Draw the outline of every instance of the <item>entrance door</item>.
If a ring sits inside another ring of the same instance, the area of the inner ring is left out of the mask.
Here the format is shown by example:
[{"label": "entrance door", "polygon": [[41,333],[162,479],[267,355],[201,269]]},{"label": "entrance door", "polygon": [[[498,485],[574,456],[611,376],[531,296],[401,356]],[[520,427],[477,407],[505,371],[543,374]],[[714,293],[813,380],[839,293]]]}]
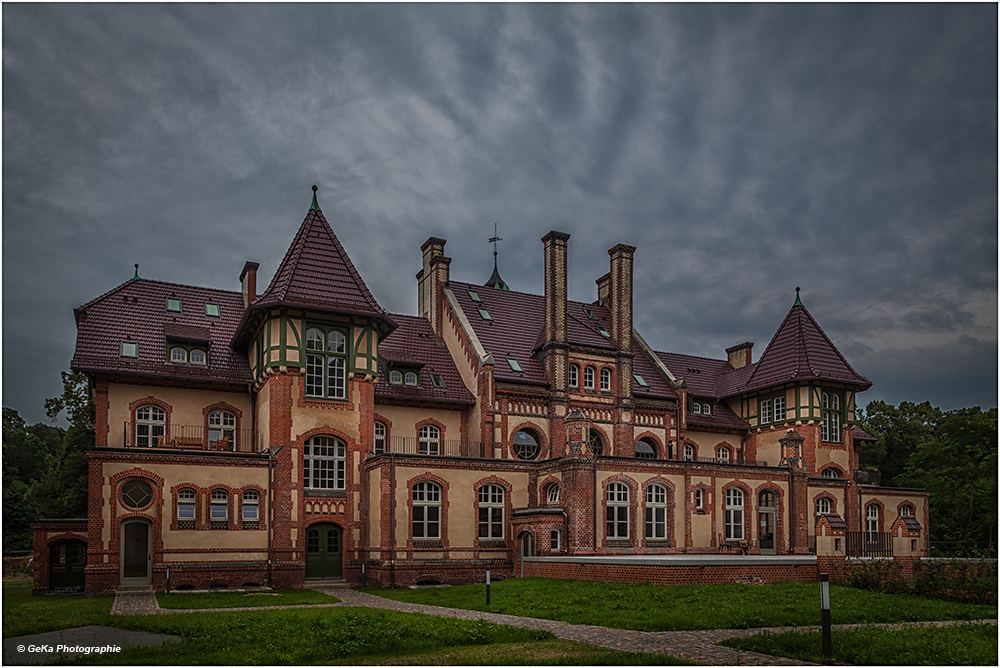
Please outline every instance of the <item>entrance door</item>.
[{"label": "entrance door", "polygon": [[759,510],[758,514],[759,520],[758,533],[760,553],[764,554],[776,554],[775,538],[776,518],[776,514],[775,497],[774,492],[766,490],[760,493],[759,502]]},{"label": "entrance door", "polygon": [[86,545],[83,541],[71,540],[54,543],[49,550],[50,559],[49,586],[51,590],[62,590],[79,591],[83,589],[85,585],[84,569],[86,565]]},{"label": "entrance door", "polygon": [[307,530],[305,579],[338,579],[342,577],[343,569],[342,529],[332,524],[323,523],[310,526]]},{"label": "entrance door", "polygon": [[126,520],[122,525],[121,540],[121,585],[143,585],[152,583],[151,572],[151,525],[148,521],[139,519]]}]

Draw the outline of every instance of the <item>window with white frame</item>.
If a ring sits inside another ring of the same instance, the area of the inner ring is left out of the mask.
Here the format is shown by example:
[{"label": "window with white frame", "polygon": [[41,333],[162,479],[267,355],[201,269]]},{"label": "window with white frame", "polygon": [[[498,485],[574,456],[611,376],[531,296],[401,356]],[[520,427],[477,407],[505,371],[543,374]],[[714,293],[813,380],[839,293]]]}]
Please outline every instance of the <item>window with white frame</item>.
[{"label": "window with white frame", "polygon": [[418,453],[422,455],[440,455],[440,431],[437,426],[429,425],[420,426],[419,434]]},{"label": "window with white frame", "polygon": [[667,536],[667,490],[663,485],[651,484],[646,488],[645,527],[645,536],[647,540],[665,540]]},{"label": "window with white frame", "polygon": [[512,443],[515,456],[519,459],[526,460],[535,460],[539,455],[541,449],[538,436],[532,429],[521,429],[512,437]]},{"label": "window with white frame", "polygon": [[744,539],[744,496],[742,490],[735,488],[726,489],[725,504],[725,534],[726,540],[740,540]]},{"label": "window with white frame", "polygon": [[828,442],[838,442],[842,441],[841,428],[842,413],[841,406],[841,398],[839,393],[828,391],[822,392],[822,405],[821,440]]},{"label": "window with white frame", "polygon": [[194,489],[190,488],[183,488],[177,491],[177,523],[179,529],[191,529],[195,528],[195,512],[196,494]]},{"label": "window with white frame", "polygon": [[554,552],[558,552],[561,548],[561,532],[557,530],[551,530],[550,535],[550,550]]},{"label": "window with white frame", "polygon": [[401,371],[397,370],[391,370],[389,376],[390,384],[403,384],[403,375]]},{"label": "window with white frame", "polygon": [[552,483],[546,489],[546,502],[549,504],[554,504],[559,503],[560,499],[560,489],[558,484]]},{"label": "window with white frame", "polygon": [[611,370],[606,368],[601,370],[601,391],[607,393],[611,393]]},{"label": "window with white frame", "polygon": [[479,508],[478,535],[479,539],[504,539],[504,490],[501,486],[494,484],[485,484],[479,488]]},{"label": "window with white frame", "polygon": [[373,449],[375,454],[380,454],[386,452],[386,439],[387,441],[386,426],[384,423],[376,421],[374,424]]},{"label": "window with white frame", "polygon": [[902,505],[899,510],[899,515],[904,517],[913,516],[913,510],[911,506],[907,505]]},{"label": "window with white frame", "polygon": [[593,391],[595,387],[595,370],[592,366],[587,366],[584,370],[584,391]]},{"label": "window with white frame", "polygon": [[773,402],[774,422],[781,422],[785,420],[786,414],[786,400],[785,396],[779,396],[774,398]]},{"label": "window with white frame", "polygon": [[434,482],[424,481],[414,485],[412,492],[412,539],[441,539],[441,487]]},{"label": "window with white frame", "polygon": [[212,528],[227,528],[229,517],[229,496],[227,491],[223,489],[216,489],[211,491],[210,500],[210,516]]},{"label": "window with white frame", "polygon": [[629,523],[630,501],[629,489],[625,484],[618,482],[611,482],[607,488],[607,499],[606,522],[608,539],[629,539]]},{"label": "window with white frame", "polygon": [[716,457],[718,462],[725,463],[729,463],[730,459],[730,452],[727,447],[719,446],[716,451]]},{"label": "window with white frame", "polygon": [[575,364],[570,364],[568,371],[568,379],[569,387],[574,388],[579,388],[579,367]]},{"label": "window with white frame", "polygon": [[411,386],[417,386],[419,378],[417,373],[413,371],[409,371],[405,373],[404,380],[405,384]]},{"label": "window with white frame", "polygon": [[695,488],[695,504],[696,510],[704,510],[704,488]]},{"label": "window with white frame", "polygon": [[188,356],[185,348],[177,346],[170,348],[170,361],[173,363],[179,363],[183,364],[187,363]]},{"label": "window with white frame", "polygon": [[838,470],[832,467],[828,467],[821,472],[821,477],[831,479],[835,479],[840,478],[840,474]]},{"label": "window with white frame", "polygon": [[827,514],[831,513],[831,502],[829,498],[825,497],[819,497],[816,502],[816,514],[819,515]]},{"label": "window with white frame", "polygon": [[257,490],[244,490],[242,497],[242,521],[245,527],[259,523],[259,509],[260,495]]},{"label": "window with white frame", "polygon": [[868,540],[873,541],[875,540],[879,530],[879,510],[878,506],[874,504],[870,504],[866,510],[866,529],[868,536]]},{"label": "window with white frame", "polygon": [[772,399],[765,399],[760,401],[759,406],[759,424],[766,424],[772,421]]},{"label": "window with white frame", "polygon": [[698,402],[691,402],[690,407],[690,412],[694,414],[701,414],[701,404]]},{"label": "window with white frame", "polygon": [[309,438],[304,445],[303,461],[304,475],[304,488],[308,490],[345,490],[346,474],[346,446],[344,442],[332,436],[320,435]]},{"label": "window with white frame", "polygon": [[693,445],[685,444],[683,448],[683,457],[684,461],[693,461],[695,456]]},{"label": "window with white frame", "polygon": [[226,411],[214,411],[208,416],[209,436],[209,445],[211,449],[235,450],[236,446],[236,418],[233,413]]},{"label": "window with white frame", "polygon": [[136,411],[136,445],[142,447],[149,447],[161,445],[165,432],[165,412],[161,407],[148,405],[139,407]]},{"label": "window with white frame", "polygon": [[347,363],[346,336],[340,330],[315,327],[306,330],[306,369],[305,392],[306,396],[339,399],[346,399]]}]

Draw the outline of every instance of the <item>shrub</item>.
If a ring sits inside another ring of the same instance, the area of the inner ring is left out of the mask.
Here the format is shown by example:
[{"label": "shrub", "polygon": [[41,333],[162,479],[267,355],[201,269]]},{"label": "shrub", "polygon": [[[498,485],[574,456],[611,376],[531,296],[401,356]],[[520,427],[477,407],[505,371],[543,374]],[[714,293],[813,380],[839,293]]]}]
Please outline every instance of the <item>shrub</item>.
[{"label": "shrub", "polygon": [[924,596],[952,600],[992,604],[997,605],[997,561],[993,559],[979,559],[973,560],[953,559],[943,560],[919,561],[915,566],[912,584],[914,593]]},{"label": "shrub", "polygon": [[911,585],[903,573],[903,569],[900,563],[892,559],[871,559],[847,564],[843,580],[845,584],[853,587],[891,594],[905,594],[911,591]]}]

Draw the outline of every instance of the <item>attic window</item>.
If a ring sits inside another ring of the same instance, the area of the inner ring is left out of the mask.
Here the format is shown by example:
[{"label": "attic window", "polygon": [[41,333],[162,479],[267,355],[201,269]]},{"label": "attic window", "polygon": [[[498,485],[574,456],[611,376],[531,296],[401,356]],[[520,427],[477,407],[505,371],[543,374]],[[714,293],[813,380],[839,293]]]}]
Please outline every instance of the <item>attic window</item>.
[{"label": "attic window", "polygon": [[403,384],[403,373],[397,370],[392,370],[390,373],[389,380],[391,384]]},{"label": "attic window", "polygon": [[602,326],[598,325],[597,330],[600,334],[606,338],[610,338],[610,333]]},{"label": "attic window", "polygon": [[419,379],[417,372],[409,371],[405,373],[405,384],[411,386],[417,386]]},{"label": "attic window", "polygon": [[204,350],[198,349],[192,349],[189,354],[189,360],[191,364],[196,365],[206,365],[206,354]]},{"label": "attic window", "polygon": [[470,290],[468,290],[469,297],[470,297],[473,302],[481,303],[481,299],[477,292]]},{"label": "attic window", "polygon": [[431,376],[432,383],[435,388],[445,389],[445,383],[441,374],[436,373],[432,373]]},{"label": "attic window", "polygon": [[701,404],[696,402],[691,404],[691,412],[695,414],[700,414],[701,412]]},{"label": "attic window", "polygon": [[487,309],[483,308],[479,308],[478,311],[483,320],[489,321],[493,321],[493,320]]},{"label": "attic window", "polygon": [[507,361],[510,367],[514,372],[521,373],[523,372],[523,370],[519,363],[516,359],[507,357]]},{"label": "attic window", "polygon": [[633,374],[635,381],[642,387],[649,387],[647,383],[640,374]]},{"label": "attic window", "polygon": [[182,304],[180,299],[176,298],[167,298],[166,303],[166,310],[169,312],[182,312]]},{"label": "attic window", "polygon": [[584,311],[587,316],[590,320],[596,321],[598,320],[597,316],[594,312],[594,311],[588,308],[584,307]]},{"label": "attic window", "polygon": [[204,305],[205,311],[205,315],[209,317],[220,317],[220,308],[218,304],[211,303],[207,303]]},{"label": "attic window", "polygon": [[138,358],[137,343],[133,342],[121,342],[120,349],[120,356],[128,358]]}]

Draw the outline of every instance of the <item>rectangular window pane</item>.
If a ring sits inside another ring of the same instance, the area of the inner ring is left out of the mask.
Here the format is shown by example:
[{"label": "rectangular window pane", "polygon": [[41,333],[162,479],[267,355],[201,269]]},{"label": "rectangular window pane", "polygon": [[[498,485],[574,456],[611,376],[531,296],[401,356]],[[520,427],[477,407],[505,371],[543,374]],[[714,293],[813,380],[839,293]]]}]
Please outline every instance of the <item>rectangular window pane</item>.
[{"label": "rectangular window pane", "polygon": [[305,393],[309,396],[322,396],[323,392],[323,361],[322,357],[313,355],[307,355],[306,360],[306,380]]},{"label": "rectangular window pane", "polygon": [[195,511],[194,504],[178,504],[178,519],[186,519],[193,520],[195,516]]},{"label": "rectangular window pane", "polygon": [[345,360],[340,358],[330,358],[328,364],[328,369],[329,373],[328,380],[328,396],[334,398],[346,398],[346,387]]}]

